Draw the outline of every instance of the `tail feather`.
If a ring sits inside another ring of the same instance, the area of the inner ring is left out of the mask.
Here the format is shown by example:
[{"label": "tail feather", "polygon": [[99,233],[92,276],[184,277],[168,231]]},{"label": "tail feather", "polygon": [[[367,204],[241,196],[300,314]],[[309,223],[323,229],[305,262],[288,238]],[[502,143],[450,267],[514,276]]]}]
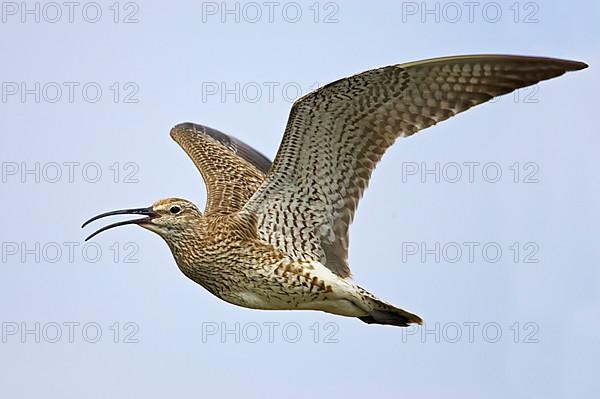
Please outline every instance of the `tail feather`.
[{"label": "tail feather", "polygon": [[393,306],[380,300],[367,291],[359,287],[364,300],[370,305],[371,309],[369,313],[365,316],[359,316],[358,319],[368,324],[373,324],[392,325],[402,327],[406,327],[412,324],[423,325],[423,320],[418,316],[399,308]]},{"label": "tail feather", "polygon": [[423,319],[416,315],[394,306],[381,300],[363,288],[357,287],[364,303],[370,309],[368,314],[364,316],[358,316],[357,318],[363,322],[369,324],[384,324],[401,327],[407,327],[412,324],[423,324]]},{"label": "tail feather", "polygon": [[406,327],[412,324],[417,324],[421,325],[423,321],[420,317],[416,315],[397,308],[392,309],[394,310],[378,310],[378,309],[371,311],[369,315],[357,318],[368,324],[373,324],[392,325],[402,327]]}]

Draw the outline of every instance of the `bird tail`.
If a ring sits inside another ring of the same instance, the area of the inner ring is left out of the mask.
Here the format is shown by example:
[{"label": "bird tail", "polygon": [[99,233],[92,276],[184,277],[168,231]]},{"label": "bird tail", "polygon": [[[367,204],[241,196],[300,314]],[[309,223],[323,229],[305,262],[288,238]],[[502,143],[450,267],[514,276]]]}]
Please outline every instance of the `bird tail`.
[{"label": "bird tail", "polygon": [[382,301],[378,299],[371,294],[361,289],[363,292],[363,297],[372,309],[368,315],[357,317],[362,321],[368,324],[373,324],[392,325],[402,327],[406,327],[412,324],[422,325],[423,321],[420,317],[416,315]]}]

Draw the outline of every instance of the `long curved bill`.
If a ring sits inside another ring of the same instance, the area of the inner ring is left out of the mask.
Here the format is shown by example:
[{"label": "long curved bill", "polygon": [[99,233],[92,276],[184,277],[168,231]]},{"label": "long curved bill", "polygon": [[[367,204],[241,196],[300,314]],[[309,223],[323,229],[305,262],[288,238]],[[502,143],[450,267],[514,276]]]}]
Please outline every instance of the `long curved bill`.
[{"label": "long curved bill", "polygon": [[116,215],[126,214],[135,215],[143,215],[148,217],[139,219],[117,222],[106,226],[99,229],[87,237],[84,241],[87,241],[102,232],[112,228],[130,224],[139,224],[148,222],[159,215],[153,211],[152,207],[148,207],[146,208],[138,208],[118,210],[108,212],[100,214],[91,218],[84,223],[81,227],[83,228],[93,221],[106,217]]}]

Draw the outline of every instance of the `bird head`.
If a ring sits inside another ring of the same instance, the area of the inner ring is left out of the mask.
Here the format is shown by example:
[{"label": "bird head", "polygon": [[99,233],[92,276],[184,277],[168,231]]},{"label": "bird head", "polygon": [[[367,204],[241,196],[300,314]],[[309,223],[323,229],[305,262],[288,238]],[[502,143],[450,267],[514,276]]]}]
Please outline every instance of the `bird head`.
[{"label": "bird head", "polygon": [[98,219],[110,216],[124,214],[146,216],[141,218],[113,223],[99,229],[86,238],[86,241],[92,238],[102,232],[112,228],[130,224],[136,224],[157,234],[167,241],[172,237],[182,235],[187,230],[193,229],[202,218],[202,214],[194,204],[184,199],[174,198],[169,198],[157,201],[152,206],[145,208],[137,208],[112,211],[100,214],[91,218],[82,225],[82,228],[94,221]]}]

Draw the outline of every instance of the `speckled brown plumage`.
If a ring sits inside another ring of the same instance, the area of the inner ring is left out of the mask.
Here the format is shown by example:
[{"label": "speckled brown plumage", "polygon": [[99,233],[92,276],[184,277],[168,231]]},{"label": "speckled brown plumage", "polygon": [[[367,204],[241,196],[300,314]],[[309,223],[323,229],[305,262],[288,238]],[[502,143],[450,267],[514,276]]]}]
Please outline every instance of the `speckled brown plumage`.
[{"label": "speckled brown plumage", "polygon": [[400,137],[408,136],[499,95],[586,67],[583,63],[548,58],[490,55],[441,58],[375,69],[334,82],[301,98],[293,105],[282,142],[272,167],[269,160],[246,144],[213,129],[190,123],[180,124],[171,130],[171,135],[189,155],[203,176],[207,189],[207,202],[204,215],[189,201],[174,198],[158,201],[152,207],[106,213],[91,219],[117,214],[130,213],[147,215],[146,219],[118,223],[105,227],[92,235],[118,225],[134,223],[157,233],[168,243],[178,265],[184,274],[220,298],[236,305],[260,309],[310,309],[359,318],[364,322],[402,326],[423,322],[419,317],[382,301],[352,282],[347,259],[349,226],[373,170],[387,149]]},{"label": "speckled brown plumage", "polygon": [[[283,140],[268,179],[259,189],[244,209],[259,216],[259,230],[261,238],[298,258],[309,256],[318,259],[343,278],[351,274],[347,264],[348,230],[358,203],[374,168],[385,152],[398,137],[406,137],[496,96],[584,67],[581,63],[543,58],[487,55],[442,58],[375,69],[334,82],[298,100],[293,106]],[[277,218],[281,214],[294,215],[292,223],[282,223]]]},{"label": "speckled brown plumage", "polygon": [[207,202],[205,210],[205,215],[225,215],[240,210],[262,183],[272,163],[266,157],[247,145],[214,129],[203,126],[191,124],[182,124],[171,131],[171,136],[188,154],[202,175],[207,188]]}]

